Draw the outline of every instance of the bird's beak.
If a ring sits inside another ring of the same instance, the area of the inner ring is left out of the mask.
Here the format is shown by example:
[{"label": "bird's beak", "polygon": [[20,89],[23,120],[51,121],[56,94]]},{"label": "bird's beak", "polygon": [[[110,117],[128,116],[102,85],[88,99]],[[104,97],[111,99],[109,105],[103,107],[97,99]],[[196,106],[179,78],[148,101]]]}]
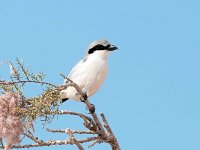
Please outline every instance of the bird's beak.
[{"label": "bird's beak", "polygon": [[119,48],[114,45],[111,45],[108,49],[109,51],[113,51],[118,49]]}]

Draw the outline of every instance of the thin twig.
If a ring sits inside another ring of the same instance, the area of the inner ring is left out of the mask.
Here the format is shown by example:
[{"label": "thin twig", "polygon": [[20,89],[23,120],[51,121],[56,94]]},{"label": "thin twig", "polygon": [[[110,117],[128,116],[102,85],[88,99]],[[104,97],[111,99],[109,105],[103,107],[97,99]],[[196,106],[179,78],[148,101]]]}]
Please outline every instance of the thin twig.
[{"label": "thin twig", "polygon": [[40,144],[45,143],[43,141],[38,139],[38,138],[33,136],[33,135],[29,133],[25,133],[23,134],[32,140],[36,143]]},{"label": "thin twig", "polygon": [[[90,130],[86,131],[78,130],[71,130],[73,134],[97,134],[95,132]],[[66,130],[60,130],[62,129],[58,130],[46,129],[48,128],[45,129],[49,132],[56,133],[66,133]]]},{"label": "thin twig", "polygon": [[111,145],[112,149],[113,150],[121,150],[120,146],[117,140],[110,127],[106,118],[105,119],[105,115],[102,113],[100,113],[101,116],[104,123],[104,126],[107,130],[109,134],[107,134],[107,139],[109,144]]},{"label": "thin twig", "polygon": [[65,132],[68,134],[69,134],[70,138],[76,145],[79,149],[80,150],[84,150],[82,146],[76,139],[73,134],[72,130],[68,129],[67,128]]},{"label": "thin twig", "polygon": [[104,114],[102,113],[100,113],[102,119],[104,123],[104,126],[110,134],[114,134],[113,133],[108,123],[107,119],[106,119]]},{"label": "thin twig", "polygon": [[92,148],[95,144],[99,144],[103,142],[101,139],[97,139],[97,140],[93,142],[93,143],[88,146],[88,148]]},{"label": "thin twig", "polygon": [[[12,148],[20,149],[21,148],[25,148],[40,147],[44,146],[59,145],[64,145],[71,144],[75,144],[74,141],[70,140],[72,139],[68,139],[66,140],[52,140],[44,142],[40,144],[36,143],[34,144],[18,145],[13,145]],[[80,143],[84,143],[94,141],[98,139],[98,137],[87,137],[89,138],[81,139],[77,139],[77,142]],[[1,146],[0,148],[2,148]]]},{"label": "thin twig", "polygon": [[92,121],[90,117],[87,116],[80,113],[70,111],[56,110],[54,111],[45,112],[46,114],[59,115],[71,115],[78,116],[84,120],[91,121]]},{"label": "thin twig", "polygon": [[[17,57],[16,61],[17,59],[17,64],[19,65],[22,70],[23,73],[28,81],[30,80],[30,79],[27,73],[28,73],[24,67],[23,62],[20,62],[20,61]],[[23,60],[22,59],[22,61],[23,61]]]},{"label": "thin twig", "polygon": [[1,81],[0,80],[0,84],[5,85],[12,85],[20,83],[31,83],[44,84],[55,87],[58,87],[56,85],[46,82],[41,81],[29,80],[23,80],[21,81],[15,81],[11,82],[7,81],[9,82]]},{"label": "thin twig", "polygon": [[79,149],[80,150],[84,150],[84,149],[80,143],[78,142],[74,136],[72,136],[71,139],[77,146]]},{"label": "thin twig", "polygon": [[66,77],[65,79],[66,79],[71,82],[73,87],[74,87],[77,91],[81,96],[83,100],[85,95],[85,94],[80,88],[77,84],[70,79]]},{"label": "thin twig", "polygon": [[92,113],[94,114],[91,114],[100,132],[103,139],[105,138],[105,131],[97,116],[96,113]]}]

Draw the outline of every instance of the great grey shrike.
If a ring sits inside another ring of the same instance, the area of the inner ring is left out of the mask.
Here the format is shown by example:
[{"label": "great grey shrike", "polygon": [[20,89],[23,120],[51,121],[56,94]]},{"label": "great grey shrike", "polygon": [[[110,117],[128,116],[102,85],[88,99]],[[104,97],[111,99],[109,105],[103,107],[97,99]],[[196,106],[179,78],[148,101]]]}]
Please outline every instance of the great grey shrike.
[{"label": "great grey shrike", "polygon": [[[73,68],[68,76],[69,80],[70,79],[78,85],[82,90],[82,91],[86,93],[87,97],[89,97],[98,91],[98,90],[102,84],[106,76],[108,69],[108,67],[107,58],[110,52],[115,50],[118,49],[116,46],[112,45],[106,40],[99,40],[91,43],[88,48],[86,56]],[[68,88],[62,91],[61,92],[61,96],[62,102],[64,102],[69,99],[79,101],[81,96],[80,95],[76,90],[74,87],[68,87]],[[68,83],[67,82],[67,79],[65,79],[64,84]]]}]

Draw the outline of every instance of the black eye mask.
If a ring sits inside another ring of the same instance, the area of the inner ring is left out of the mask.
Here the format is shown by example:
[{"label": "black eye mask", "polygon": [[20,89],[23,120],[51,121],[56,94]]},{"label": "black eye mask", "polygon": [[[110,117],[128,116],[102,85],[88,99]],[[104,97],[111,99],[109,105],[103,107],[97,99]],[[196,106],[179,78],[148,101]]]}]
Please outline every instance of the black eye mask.
[{"label": "black eye mask", "polygon": [[97,45],[93,47],[94,48],[89,49],[88,54],[90,54],[94,52],[94,51],[101,50],[105,50],[109,48],[110,46],[111,45],[105,46],[104,46],[100,44]]}]

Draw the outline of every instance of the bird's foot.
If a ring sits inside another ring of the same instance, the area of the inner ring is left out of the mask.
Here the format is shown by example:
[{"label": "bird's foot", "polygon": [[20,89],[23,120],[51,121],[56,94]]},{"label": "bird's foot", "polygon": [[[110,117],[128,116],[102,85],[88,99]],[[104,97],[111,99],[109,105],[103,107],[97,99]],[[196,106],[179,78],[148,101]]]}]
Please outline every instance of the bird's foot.
[{"label": "bird's foot", "polygon": [[83,90],[84,95],[83,96],[82,95],[80,99],[81,101],[81,102],[85,103],[87,111],[88,109],[90,114],[91,112],[91,114],[95,112],[95,105],[91,104],[88,100],[88,97],[86,92],[84,91]]},{"label": "bird's foot", "polygon": [[81,101],[84,102],[88,99],[87,93],[85,91],[84,94],[81,98]]},{"label": "bird's foot", "polygon": [[95,111],[95,105],[93,104],[91,104],[87,106],[88,109],[91,114],[93,114]]}]

